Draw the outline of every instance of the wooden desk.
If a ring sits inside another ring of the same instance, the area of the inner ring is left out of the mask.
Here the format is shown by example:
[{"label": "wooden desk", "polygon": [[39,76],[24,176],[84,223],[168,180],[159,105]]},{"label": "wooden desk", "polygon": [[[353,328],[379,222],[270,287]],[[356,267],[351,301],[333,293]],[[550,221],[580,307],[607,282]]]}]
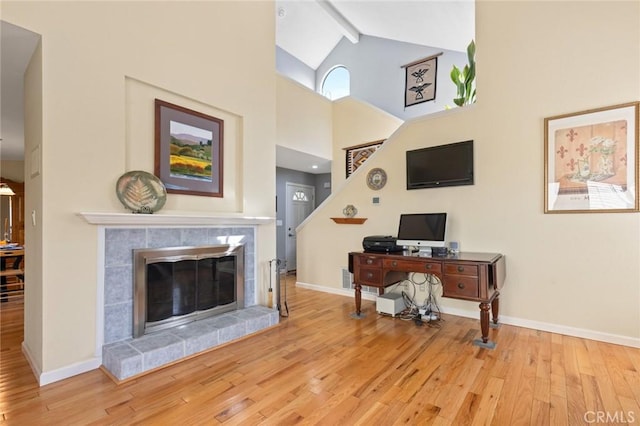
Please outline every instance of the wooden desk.
[{"label": "wooden desk", "polygon": [[361,315],[361,290],[363,285],[379,288],[379,294],[383,294],[385,287],[406,279],[410,271],[436,275],[442,283],[443,297],[480,302],[480,319],[482,338],[481,347],[495,347],[488,339],[489,325],[489,311],[491,310],[494,324],[498,325],[499,299],[500,290],[503,286],[506,274],[505,267],[505,258],[502,254],[465,252],[443,257],[423,257],[405,252],[397,253],[353,252],[349,254],[349,270],[354,274],[356,315]]},{"label": "wooden desk", "polygon": [[[0,300],[5,303],[8,299],[7,278],[12,276],[20,278],[22,282],[24,275],[24,271],[19,267],[24,257],[24,249],[20,247],[21,248],[0,249]],[[12,257],[14,261],[10,264],[11,267],[7,268],[7,260],[11,259]]]}]

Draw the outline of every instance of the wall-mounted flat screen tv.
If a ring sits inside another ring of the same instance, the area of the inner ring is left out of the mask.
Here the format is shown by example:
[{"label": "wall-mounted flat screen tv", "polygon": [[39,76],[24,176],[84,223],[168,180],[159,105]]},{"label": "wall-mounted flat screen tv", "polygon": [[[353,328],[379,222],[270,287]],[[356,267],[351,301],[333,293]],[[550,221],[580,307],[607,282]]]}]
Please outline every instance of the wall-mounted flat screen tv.
[{"label": "wall-mounted flat screen tv", "polygon": [[406,151],[406,185],[408,190],[416,189],[464,185],[474,185],[474,180],[473,140]]}]

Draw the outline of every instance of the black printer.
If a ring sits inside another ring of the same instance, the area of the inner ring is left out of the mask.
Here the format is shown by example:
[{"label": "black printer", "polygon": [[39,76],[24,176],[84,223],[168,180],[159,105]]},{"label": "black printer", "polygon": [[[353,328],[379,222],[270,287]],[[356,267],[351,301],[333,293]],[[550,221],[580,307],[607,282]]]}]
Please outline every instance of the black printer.
[{"label": "black printer", "polygon": [[372,236],[368,236],[364,238],[362,243],[364,251],[373,252],[396,252],[403,251],[403,247],[396,245],[397,238],[392,236],[376,235]]}]

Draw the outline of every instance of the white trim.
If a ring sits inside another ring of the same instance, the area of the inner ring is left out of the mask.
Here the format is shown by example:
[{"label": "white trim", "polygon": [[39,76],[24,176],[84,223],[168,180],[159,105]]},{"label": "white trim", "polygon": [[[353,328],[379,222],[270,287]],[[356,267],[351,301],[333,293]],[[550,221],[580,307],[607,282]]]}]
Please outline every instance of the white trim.
[{"label": "white trim", "polygon": [[150,214],[109,213],[91,212],[81,212],[76,214],[85,219],[87,223],[95,225],[144,225],[148,226],[169,225],[252,225],[259,225],[268,224],[274,222],[276,218],[270,217],[259,217],[235,215],[231,214],[227,215],[221,214],[212,215],[196,214],[164,214],[160,213]]},{"label": "white trim", "polygon": [[[354,290],[345,289],[339,288],[331,288],[312,284],[304,283],[297,281],[296,283],[296,287],[304,288],[312,290],[317,291],[349,297],[354,298]],[[361,292],[362,300],[368,300],[375,301],[377,296],[377,295],[365,292]]]},{"label": "white trim", "polygon": [[349,21],[332,5],[326,0],[316,0],[317,4],[330,16],[337,25],[340,31],[351,43],[355,44],[359,42],[360,33],[358,29]]},{"label": "white trim", "polygon": [[69,378],[80,374],[98,369],[102,365],[101,359],[92,358],[92,359],[77,363],[55,370],[50,371],[43,373],[39,376],[39,385],[42,386]]},{"label": "white trim", "polygon": [[101,226],[98,229],[98,256],[97,260],[96,311],[96,323],[95,356],[102,364],[102,348],[104,344],[104,309],[105,299],[104,295],[105,281],[105,236],[106,234],[105,227]]},{"label": "white trim", "polygon": [[582,338],[631,347],[640,348],[640,338],[635,338],[627,336],[612,334],[599,331],[585,329],[549,323],[542,322],[519,318],[501,316],[500,321],[510,325],[517,326],[576,337]]},{"label": "white trim", "polygon": [[30,352],[25,342],[23,341],[21,345],[22,351],[33,373],[38,381],[41,374],[41,371],[35,362],[33,357]]},{"label": "white trim", "polygon": [[55,382],[97,369],[101,366],[101,361],[95,358],[77,363],[55,370],[44,373],[37,367],[24,341],[22,344],[22,351],[30,366],[38,382],[40,387]]},{"label": "white trim", "polygon": [[[636,338],[632,337],[573,327],[557,324],[543,322],[520,318],[500,315],[499,319],[499,323],[526,328],[581,338],[631,347],[640,348],[640,338]],[[353,290],[346,290],[321,286],[299,282],[296,282],[296,286],[316,291],[346,296],[353,298],[354,294]],[[479,311],[453,308],[444,308],[442,313],[463,317],[475,319],[479,319]],[[362,293],[362,300],[375,300],[376,296]]]}]

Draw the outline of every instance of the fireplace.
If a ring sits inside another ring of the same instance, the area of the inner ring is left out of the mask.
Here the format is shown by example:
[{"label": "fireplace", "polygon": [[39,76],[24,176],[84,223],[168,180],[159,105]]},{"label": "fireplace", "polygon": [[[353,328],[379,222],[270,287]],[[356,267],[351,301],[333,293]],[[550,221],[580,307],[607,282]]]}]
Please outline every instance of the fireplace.
[{"label": "fireplace", "polygon": [[244,308],[244,245],[213,245],[212,246],[178,247],[133,250],[134,291],[133,298],[133,338],[239,309]]},{"label": "fireplace", "polygon": [[[103,313],[97,319],[98,352],[105,371],[118,381],[128,379],[242,338],[277,325],[279,321],[279,310],[259,305],[259,292],[256,275],[258,271],[256,245],[258,229],[264,224],[271,223],[273,219],[248,217],[172,216],[159,214],[139,215],[113,213],[105,214],[88,214],[82,214],[90,224],[100,225],[99,234],[102,247],[99,262],[104,265],[98,281],[98,311]],[[133,338],[134,300],[134,261],[133,250],[153,250],[165,247],[196,247],[217,245],[234,246],[242,245],[244,268],[239,265],[245,286],[236,295],[238,305],[243,307],[182,325],[152,332],[139,337]]]}]

